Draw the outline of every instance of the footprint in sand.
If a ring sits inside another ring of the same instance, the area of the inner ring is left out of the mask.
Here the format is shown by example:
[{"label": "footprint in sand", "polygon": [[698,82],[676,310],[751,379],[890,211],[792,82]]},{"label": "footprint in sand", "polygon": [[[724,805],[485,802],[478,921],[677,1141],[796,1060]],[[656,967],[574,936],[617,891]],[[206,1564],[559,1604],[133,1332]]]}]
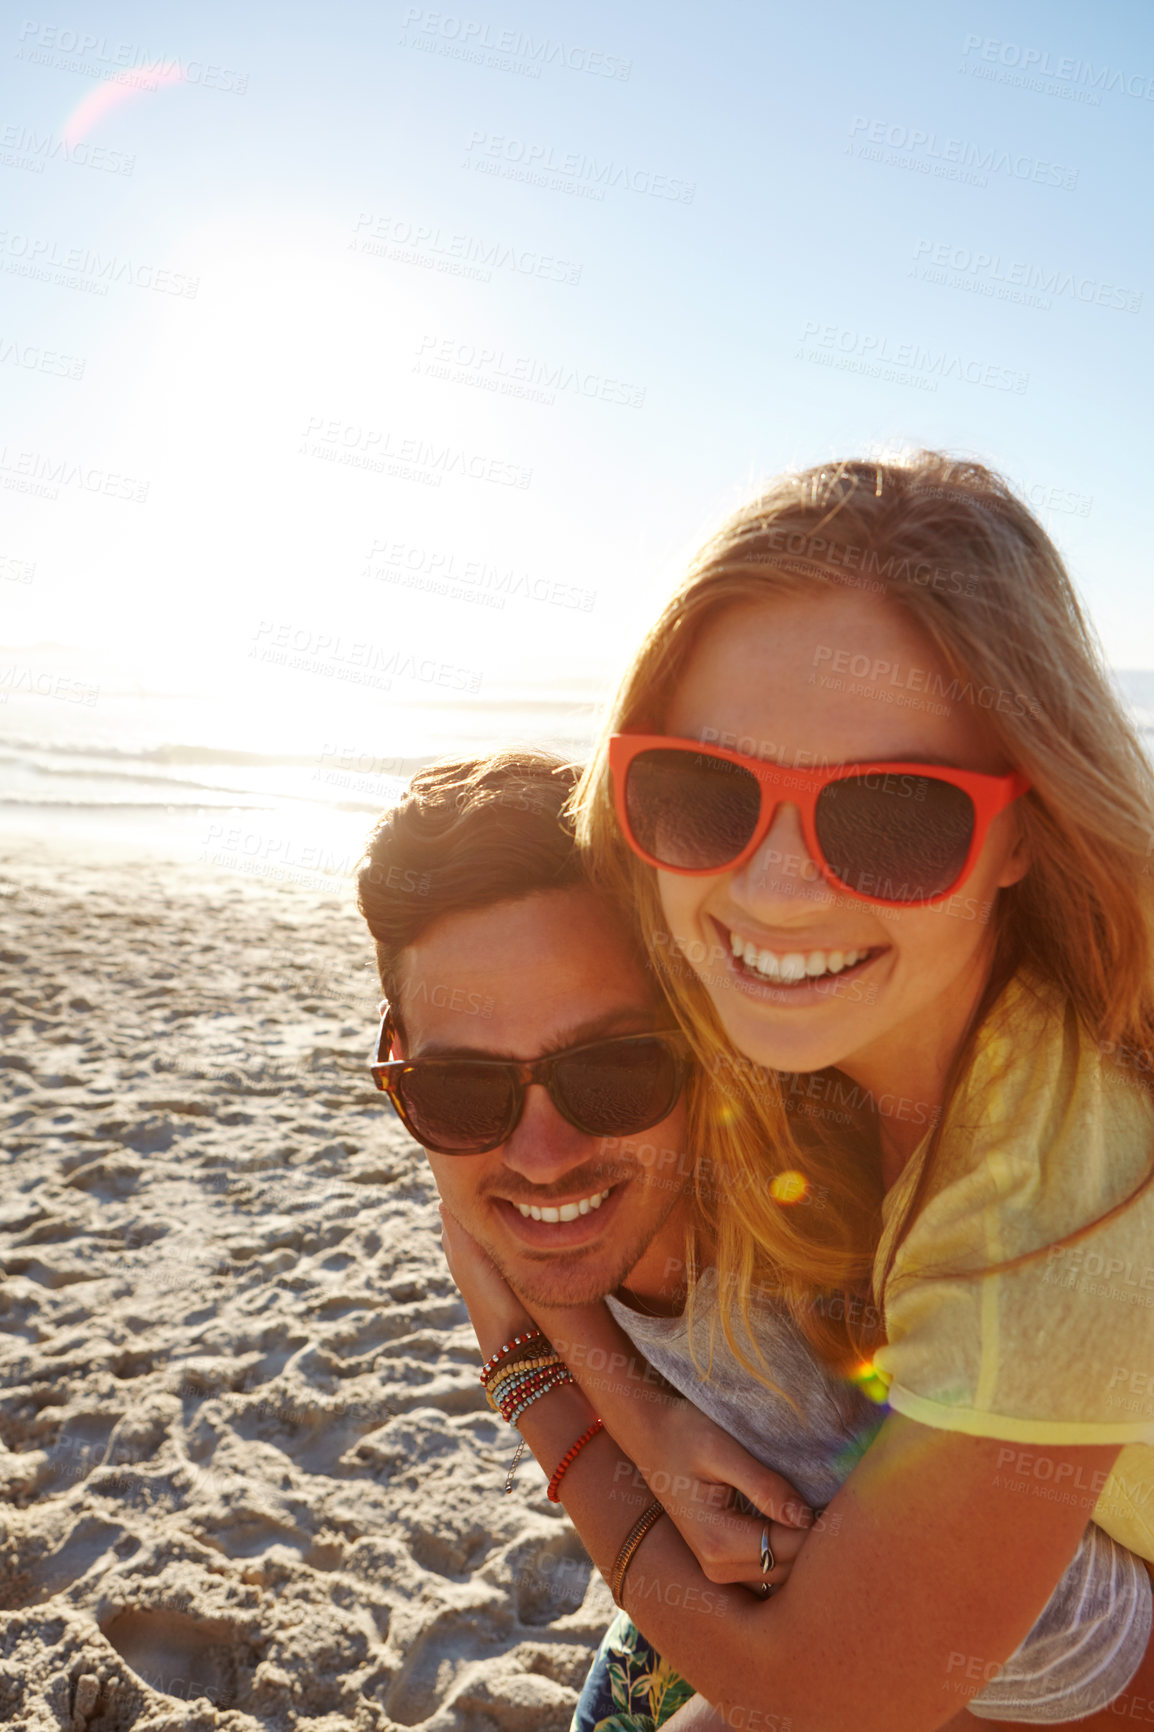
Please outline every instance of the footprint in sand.
[{"label": "footprint in sand", "polygon": [[204,1696],[216,1707],[229,1707],[237,1697],[241,1646],[234,1630],[224,1622],[201,1622],[180,1612],[133,1610],[122,1612],[103,1628],[103,1634],[137,1676],[156,1692],[188,1701]]},{"label": "footprint in sand", "polygon": [[524,1625],[540,1627],[573,1613],[583,1604],[592,1574],[592,1563],[576,1535],[566,1527],[544,1545],[522,1548],[516,1562],[510,1559],[518,1619]]}]

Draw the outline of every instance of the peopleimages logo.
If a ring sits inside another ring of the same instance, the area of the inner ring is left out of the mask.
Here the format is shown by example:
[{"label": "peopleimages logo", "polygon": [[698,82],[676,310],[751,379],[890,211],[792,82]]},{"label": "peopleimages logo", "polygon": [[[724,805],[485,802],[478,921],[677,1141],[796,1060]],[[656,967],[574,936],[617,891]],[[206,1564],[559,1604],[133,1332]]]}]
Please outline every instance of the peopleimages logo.
[{"label": "peopleimages logo", "polygon": [[580,282],[582,265],[534,250],[457,231],[442,230],[440,226],[362,212],[356,220],[350,250],[400,263],[414,264],[439,272],[485,282],[492,281],[492,270],[507,270],[519,276],[574,286]]},{"label": "peopleimages logo", "polygon": [[66,354],[13,340],[0,335],[0,365],[9,365],[26,370],[77,381],[83,378],[86,366],[86,358]]},{"label": "peopleimages logo", "polygon": [[372,543],[362,575],[381,581],[503,609],[507,598],[520,598],[586,612],[593,611],[597,593],[554,578],[544,578],[477,559],[464,559],[448,549],[429,548],[402,540],[377,539]]},{"label": "peopleimages logo", "polygon": [[8,581],[29,584],[34,581],[37,567],[34,562],[16,558],[0,553],[0,581]]},{"label": "peopleimages logo", "polygon": [[[950,703],[963,702],[983,709],[1040,719],[1041,713],[1035,700],[1023,693],[951,678],[931,670],[854,652],[847,648],[819,644],[815,649],[812,662],[813,670],[828,666],[829,674],[810,673],[809,683],[845,689],[836,676],[844,676],[861,683],[851,689],[888,700],[893,689],[923,693]],[[915,568],[914,581],[937,590],[957,590],[963,573],[932,572],[927,562],[922,562]],[[929,582],[931,575],[942,578],[943,582]]]},{"label": "peopleimages logo", "polygon": [[694,200],[697,186],[638,165],[598,159],[581,152],[561,150],[550,144],[476,130],[470,136],[464,166],[475,171],[552,187],[601,201],[607,189],[625,190],[646,196],[689,204]]},{"label": "peopleimages logo", "polygon": [[35,173],[43,173],[46,161],[63,160],[75,166],[88,167],[102,172],[132,176],[135,166],[135,155],[82,141],[70,143],[49,133],[40,133],[29,127],[12,124],[0,128],[0,166],[16,167]]},{"label": "peopleimages logo", "polygon": [[963,288],[989,297],[1016,301],[1049,309],[1049,298],[1064,295],[1088,305],[1134,313],[1140,312],[1144,294],[1135,288],[1125,287],[1068,269],[1026,263],[974,248],[922,239],[916,243],[913,255],[915,265],[911,274],[927,282]]},{"label": "peopleimages logo", "polygon": [[457,446],[413,436],[404,436],[391,429],[377,428],[318,415],[309,417],[299,454],[353,468],[439,486],[445,474],[522,489],[530,487],[533,471],[529,468]]},{"label": "peopleimages logo", "polygon": [[538,38],[514,28],[497,29],[489,23],[410,5],[406,10],[402,30],[417,38],[409,43],[403,33],[400,45],[427,48],[498,69],[515,70],[537,79],[546,65],[620,81],[628,81],[632,70],[632,61],[571,42],[562,42],[546,36]]},{"label": "peopleimages logo", "polygon": [[945,379],[1024,395],[1028,387],[1029,375],[992,362],[926,347],[914,341],[894,342],[886,335],[842,328],[811,319],[802,332],[801,345],[815,340],[819,348],[795,347],[794,358],[903,383],[917,384],[918,388],[935,391],[940,380]]},{"label": "peopleimages logo", "polygon": [[90,465],[29,450],[14,450],[0,446],[0,487],[56,501],[62,487],[136,503],[147,503],[150,482]]},{"label": "peopleimages logo", "polygon": [[1147,100],[1154,100],[1154,75],[1127,73],[1107,65],[1095,68],[1091,62],[1074,57],[1055,57],[1049,51],[970,33],[966,37],[963,52],[969,63],[962,69],[976,72],[982,63],[1008,71],[1021,73],[1028,84],[1029,77],[1051,78],[1088,91],[1116,93]]},{"label": "peopleimages logo", "polygon": [[577,366],[545,361],[526,355],[508,355],[502,349],[426,333],[419,341],[414,372],[552,406],[560,393],[619,406],[643,408],[647,388]]},{"label": "peopleimages logo", "polygon": [[1075,190],[1080,171],[1022,152],[1016,153],[993,146],[983,147],[962,139],[941,137],[935,132],[898,123],[871,120],[857,115],[851,123],[850,138],[844,153],[860,158],[981,186],[988,185],[985,175],[1003,173],[1019,179],[1069,190]]},{"label": "peopleimages logo", "polygon": [[146,49],[138,45],[53,24],[25,19],[19,35],[18,59],[149,90],[177,81],[229,93],[245,94],[249,76],[226,67],[196,59],[185,60]]},{"label": "peopleimages logo", "polygon": [[55,239],[0,228],[0,270],[105,296],[110,284],[127,284],[136,288],[189,299],[196,298],[201,279],[138,260],[122,259],[113,254],[103,254],[81,246],[70,246]]},{"label": "peopleimages logo", "polygon": [[12,693],[42,696],[92,707],[98,702],[100,687],[80,681],[69,675],[57,674],[17,664],[0,665],[0,702],[6,703]]},{"label": "peopleimages logo", "polygon": [[262,620],[253,635],[248,654],[254,659],[388,691],[394,678],[442,688],[475,693],[481,689],[482,671],[415,654],[393,643],[375,644],[366,640],[349,641],[336,632],[318,631],[291,622]]}]

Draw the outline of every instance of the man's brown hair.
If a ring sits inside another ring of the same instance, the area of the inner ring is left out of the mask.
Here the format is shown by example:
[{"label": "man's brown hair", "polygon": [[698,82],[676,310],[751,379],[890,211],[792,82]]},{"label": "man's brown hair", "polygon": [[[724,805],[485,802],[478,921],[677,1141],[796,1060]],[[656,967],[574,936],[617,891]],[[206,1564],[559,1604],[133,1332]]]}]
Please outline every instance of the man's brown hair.
[{"label": "man's brown hair", "polygon": [[582,769],[540,749],[508,749],[486,757],[443,760],[418,771],[397,804],[381,815],[373,830],[357,872],[358,904],[375,941],[382,989],[399,1023],[398,966],[401,955],[434,922],[447,915],[555,889],[577,887],[586,879],[565,807]]}]

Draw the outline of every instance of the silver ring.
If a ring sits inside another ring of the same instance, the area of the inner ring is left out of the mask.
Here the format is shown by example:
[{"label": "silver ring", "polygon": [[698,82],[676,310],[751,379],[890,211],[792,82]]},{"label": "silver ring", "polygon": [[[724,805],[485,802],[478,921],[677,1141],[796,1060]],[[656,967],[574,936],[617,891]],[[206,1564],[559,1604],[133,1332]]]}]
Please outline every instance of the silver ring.
[{"label": "silver ring", "polygon": [[772,1585],[767,1582],[763,1581],[759,1586],[758,1590],[761,1598],[764,1599],[770,1597],[773,1591]]},{"label": "silver ring", "polygon": [[769,1530],[768,1525],[763,1528],[761,1539],[760,1554],[761,1567],[763,1576],[767,1576],[776,1566],[775,1557],[770,1545],[769,1536]]}]

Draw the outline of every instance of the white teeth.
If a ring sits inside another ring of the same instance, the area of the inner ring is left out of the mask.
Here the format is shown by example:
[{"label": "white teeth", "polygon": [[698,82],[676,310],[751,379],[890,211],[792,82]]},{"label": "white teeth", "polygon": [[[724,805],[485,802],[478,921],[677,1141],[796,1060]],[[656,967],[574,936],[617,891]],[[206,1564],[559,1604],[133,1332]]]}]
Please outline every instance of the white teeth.
[{"label": "white teeth", "polygon": [[575,1203],[569,1203],[559,1206],[541,1206],[518,1203],[515,1205],[524,1218],[550,1222],[571,1221],[600,1207],[610,1193],[610,1188],[599,1193],[582,1199]]},{"label": "white teeth", "polygon": [[766,979],[776,983],[792,984],[826,975],[836,975],[868,957],[868,949],[837,950],[826,951],[814,950],[806,954],[793,951],[780,956],[767,948],[760,949],[754,944],[743,939],[735,932],[730,932],[730,938],[733,955]]}]

